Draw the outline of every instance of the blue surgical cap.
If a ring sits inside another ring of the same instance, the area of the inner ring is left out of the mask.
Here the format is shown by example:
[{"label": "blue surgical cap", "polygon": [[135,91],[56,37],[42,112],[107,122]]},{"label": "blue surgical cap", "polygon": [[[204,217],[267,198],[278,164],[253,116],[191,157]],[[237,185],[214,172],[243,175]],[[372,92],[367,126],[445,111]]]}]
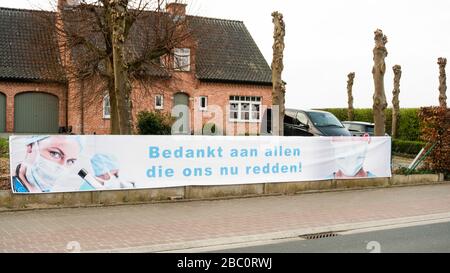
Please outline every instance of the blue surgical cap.
[{"label": "blue surgical cap", "polygon": [[99,176],[109,172],[113,170],[117,170],[119,169],[119,165],[117,160],[113,155],[101,154],[95,154],[90,160],[95,176]]},{"label": "blue surgical cap", "polygon": [[[51,137],[51,135],[33,135],[26,139],[25,144],[28,145],[45,139]],[[80,150],[81,151],[83,150],[84,144],[84,140],[82,137],[75,135],[67,135],[65,137],[75,141],[79,144]]]},{"label": "blue surgical cap", "polygon": [[34,135],[26,139],[25,144],[28,145],[42,140],[49,137],[48,135]]}]

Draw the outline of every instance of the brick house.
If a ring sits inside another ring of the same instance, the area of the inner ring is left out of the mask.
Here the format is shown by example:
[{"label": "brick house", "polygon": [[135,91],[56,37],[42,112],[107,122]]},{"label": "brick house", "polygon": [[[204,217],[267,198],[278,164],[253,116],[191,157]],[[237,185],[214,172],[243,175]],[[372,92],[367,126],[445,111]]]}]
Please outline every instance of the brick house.
[{"label": "brick house", "polygon": [[[146,81],[133,82],[132,102],[134,122],[138,112],[144,110],[152,111],[156,110],[171,113],[180,121],[184,119],[188,125],[180,128],[186,133],[197,133],[206,122],[214,123],[227,134],[239,134],[258,131],[263,108],[272,104],[271,90],[271,70],[243,22],[185,15],[189,17],[193,35],[183,47],[177,48],[177,61],[184,64],[183,69],[172,70],[168,77],[147,83],[153,87],[143,96],[137,96],[139,90],[146,89]],[[69,127],[74,134],[108,134],[110,130],[109,99],[107,95],[87,101],[80,97],[87,83],[71,79],[63,65],[65,53],[59,52],[57,45],[44,50],[36,44],[54,44],[58,42],[57,32],[33,22],[35,15],[44,16],[57,24],[57,12],[38,11],[18,9],[0,8],[0,132],[13,133],[57,133]],[[165,8],[167,13],[178,12],[184,16],[186,5],[172,3]],[[181,114],[171,109],[177,105],[189,109],[187,113]],[[195,30],[200,26],[206,26],[208,35]]]}]

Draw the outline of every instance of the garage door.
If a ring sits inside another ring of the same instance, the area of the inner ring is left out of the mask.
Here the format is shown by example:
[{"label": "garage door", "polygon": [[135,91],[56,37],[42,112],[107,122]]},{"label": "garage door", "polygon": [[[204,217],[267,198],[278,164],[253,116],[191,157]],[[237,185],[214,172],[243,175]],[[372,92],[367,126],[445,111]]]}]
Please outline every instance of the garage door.
[{"label": "garage door", "polygon": [[5,132],[6,130],[6,96],[2,93],[0,91],[0,132]]},{"label": "garage door", "polygon": [[59,118],[58,115],[59,103],[57,97],[46,93],[31,92],[29,93],[22,93],[15,96],[14,105],[14,131],[17,133],[58,133],[58,122]]}]

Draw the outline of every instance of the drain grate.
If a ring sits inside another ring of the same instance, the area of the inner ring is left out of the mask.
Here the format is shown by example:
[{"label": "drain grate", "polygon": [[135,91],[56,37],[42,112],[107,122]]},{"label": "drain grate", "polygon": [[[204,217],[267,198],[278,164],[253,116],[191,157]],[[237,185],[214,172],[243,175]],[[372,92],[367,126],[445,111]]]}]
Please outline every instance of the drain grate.
[{"label": "drain grate", "polygon": [[316,239],[326,238],[330,237],[334,237],[338,236],[338,234],[333,232],[322,232],[324,233],[319,233],[309,234],[301,235],[298,237],[309,240]]}]

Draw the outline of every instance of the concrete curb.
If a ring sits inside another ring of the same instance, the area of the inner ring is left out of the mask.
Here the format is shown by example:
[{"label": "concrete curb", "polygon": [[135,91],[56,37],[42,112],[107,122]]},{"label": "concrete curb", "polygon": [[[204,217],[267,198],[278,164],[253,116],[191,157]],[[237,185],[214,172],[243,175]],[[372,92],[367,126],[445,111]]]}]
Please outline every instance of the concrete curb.
[{"label": "concrete curb", "polygon": [[292,230],[251,235],[191,241],[185,242],[151,245],[126,248],[87,251],[85,252],[104,253],[114,253],[118,252],[123,253],[158,252],[190,252],[211,251],[230,248],[235,248],[244,245],[252,244],[256,245],[276,242],[278,240],[299,238],[301,235],[329,232],[333,232],[343,234],[347,234],[363,232],[382,229],[387,229],[433,223],[445,222],[450,221],[450,213],[440,213],[438,214],[423,215],[408,217],[354,223],[317,227],[296,229]]}]

